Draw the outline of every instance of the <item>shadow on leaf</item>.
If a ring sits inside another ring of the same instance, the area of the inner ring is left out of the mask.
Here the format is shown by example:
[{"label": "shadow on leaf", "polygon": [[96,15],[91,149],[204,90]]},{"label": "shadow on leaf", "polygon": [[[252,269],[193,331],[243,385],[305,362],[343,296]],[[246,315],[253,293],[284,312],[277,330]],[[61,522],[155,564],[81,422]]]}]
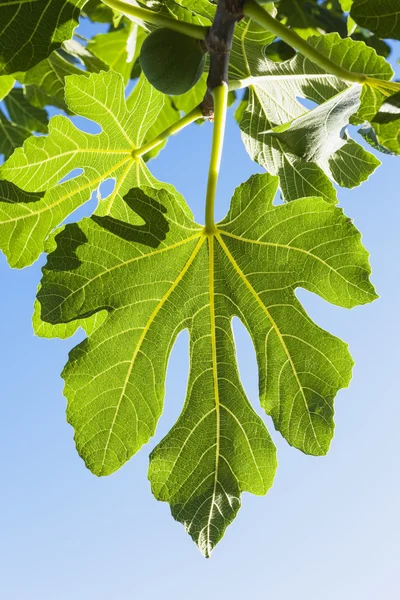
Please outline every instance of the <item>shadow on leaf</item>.
[{"label": "shadow on leaf", "polygon": [[[124,199],[130,208],[143,219],[144,224],[140,225],[136,225],[108,216],[101,217],[96,215],[91,217],[96,224],[117,236],[129,242],[139,243],[145,245],[155,248],[165,239],[169,229],[169,225],[165,215],[167,211],[165,206],[148,195],[138,188],[132,188],[126,195]],[[158,190],[158,196],[162,196],[163,190]]]},{"label": "shadow on leaf", "polygon": [[375,116],[373,120],[372,124],[388,124],[400,119],[400,93],[397,93],[386,100],[379,111]]},{"label": "shadow on leaf", "polygon": [[5,180],[0,180],[0,202],[12,204],[22,203],[25,204],[36,202],[40,200],[44,196],[44,192],[38,193],[28,192],[24,191],[19,188],[14,184]]}]

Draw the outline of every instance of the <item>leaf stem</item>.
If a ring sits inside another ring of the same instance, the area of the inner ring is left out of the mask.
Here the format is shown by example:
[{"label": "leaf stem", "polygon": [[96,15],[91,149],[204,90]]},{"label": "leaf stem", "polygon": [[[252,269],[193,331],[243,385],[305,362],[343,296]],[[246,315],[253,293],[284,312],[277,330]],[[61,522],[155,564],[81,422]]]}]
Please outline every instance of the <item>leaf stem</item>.
[{"label": "leaf stem", "polygon": [[198,106],[195,108],[158,135],[158,136],[148,142],[142,146],[133,150],[132,154],[133,158],[138,158],[149,152],[171,136],[177,133],[195,121],[203,117],[202,107]]},{"label": "leaf stem", "polygon": [[214,107],[214,123],[212,143],[208,179],[206,199],[205,218],[205,233],[214,233],[216,229],[214,221],[214,209],[216,192],[219,173],[222,153],[225,129],[228,94],[228,87],[225,82],[213,89]]},{"label": "leaf stem", "polygon": [[369,80],[368,76],[362,73],[354,73],[349,71],[338,65],[329,58],[321,53],[295,32],[274,18],[262,7],[258,4],[256,0],[245,0],[243,12],[247,16],[263,27],[278,36],[292,47],[297,50],[304,56],[320,67],[325,71],[343,80],[354,83],[363,84]]},{"label": "leaf stem", "polygon": [[[241,79],[230,80],[228,84],[229,91],[231,91],[246,88],[253,85],[256,86],[262,83],[262,82],[281,81],[286,77],[285,76],[279,75],[266,75],[264,76],[249,76],[245,78]],[[321,74],[311,74],[307,75],[307,80],[314,79],[321,79]],[[294,75],[290,75],[285,78],[288,79],[294,79],[298,76]],[[329,74],[327,75],[333,78],[337,76]]]},{"label": "leaf stem", "polygon": [[103,0],[104,4],[122,13],[126,16],[136,18],[160,27],[164,27],[171,30],[178,32],[199,40],[204,40],[208,33],[209,27],[205,26],[196,25],[180,21],[171,17],[143,8],[134,5],[124,0]]}]

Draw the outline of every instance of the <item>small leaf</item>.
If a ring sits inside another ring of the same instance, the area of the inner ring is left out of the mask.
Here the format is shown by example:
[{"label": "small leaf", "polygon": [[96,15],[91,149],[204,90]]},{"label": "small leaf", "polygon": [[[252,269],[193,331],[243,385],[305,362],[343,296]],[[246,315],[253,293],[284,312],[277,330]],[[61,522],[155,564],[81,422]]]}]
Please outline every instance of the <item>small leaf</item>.
[{"label": "small leaf", "polygon": [[172,101],[177,110],[187,113],[191,111],[195,107],[201,103],[204,97],[206,91],[206,87],[207,73],[204,73],[196,84],[188,91],[184,94],[177,96],[173,96]]},{"label": "small leaf", "polygon": [[14,88],[5,99],[5,104],[7,108],[11,121],[20,127],[30,132],[35,132],[46,133],[48,126],[48,119],[46,111],[41,108],[38,108],[29,103],[22,88]]},{"label": "small leaf", "polygon": [[388,98],[383,104],[380,109],[371,122],[372,125],[377,135],[379,142],[393,153],[400,154],[400,92]]},{"label": "small leaf", "polygon": [[6,159],[11,156],[15,149],[22,145],[24,141],[31,135],[31,132],[9,121],[2,111],[0,109],[0,155],[3,154]]},{"label": "small leaf", "polygon": [[329,33],[335,31],[344,37],[346,34],[346,22],[342,13],[334,10],[333,7],[327,8],[309,0],[281,0],[278,5],[278,15],[285,20],[285,24],[289,27],[296,30],[298,34],[305,38],[323,32]]},{"label": "small leaf", "polygon": [[68,421],[74,426],[77,449],[89,469],[98,475],[108,475],[122,466],[153,435],[163,407],[166,369],[171,348],[180,330],[188,328],[190,336],[190,371],[186,401],[176,424],[151,454],[149,476],[155,497],[171,504],[172,513],[208,557],[240,507],[242,491],[265,495],[272,483],[276,467],[275,448],[263,423],[249,404],[239,378],[231,322],[234,315],[240,318],[252,337],[257,356],[261,403],[287,441],[307,454],[320,455],[327,453],[333,434],[333,401],[338,390],[348,385],[353,363],[345,343],[313,324],[295,295],[299,286],[339,306],[349,308],[372,301],[377,296],[368,278],[370,271],[367,253],[360,242],[360,234],[341,210],[316,197],[278,206],[273,205],[278,179],[266,174],[254,176],[235,191],[229,213],[212,235],[194,222],[183,199],[177,194],[151,188],[132,189],[124,196],[128,212],[133,205],[142,218],[142,225],[132,225],[130,221],[97,215],[66,227],[56,236],[57,248],[49,255],[38,297],[42,307],[42,319],[56,326],[75,323],[107,310],[108,318],[71,352],[64,374]]},{"label": "small leaf", "polygon": [[111,69],[122,74],[126,85],[131,77],[132,68],[139,55],[142,44],[147,35],[145,31],[133,22],[130,27],[126,27],[104,34],[98,34],[90,40],[86,49],[99,59]]},{"label": "small leaf", "polygon": [[42,108],[47,105],[53,105],[67,111],[69,110],[65,103],[65,81],[67,76],[72,75],[89,76],[86,72],[80,69],[64,58],[56,50],[47,58],[25,73],[21,80],[25,85],[25,94],[30,103],[37,107]]}]

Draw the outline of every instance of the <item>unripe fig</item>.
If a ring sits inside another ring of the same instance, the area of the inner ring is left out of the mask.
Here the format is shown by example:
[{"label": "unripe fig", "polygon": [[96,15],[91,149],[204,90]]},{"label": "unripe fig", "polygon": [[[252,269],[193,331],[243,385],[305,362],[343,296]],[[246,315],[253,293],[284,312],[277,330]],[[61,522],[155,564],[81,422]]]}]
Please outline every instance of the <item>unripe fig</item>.
[{"label": "unripe fig", "polygon": [[184,94],[196,84],[204,71],[206,55],[201,47],[200,41],[177,32],[162,28],[154,31],[146,38],[141,48],[140,57],[141,68],[149,81],[155,88],[165,94],[176,95]]}]

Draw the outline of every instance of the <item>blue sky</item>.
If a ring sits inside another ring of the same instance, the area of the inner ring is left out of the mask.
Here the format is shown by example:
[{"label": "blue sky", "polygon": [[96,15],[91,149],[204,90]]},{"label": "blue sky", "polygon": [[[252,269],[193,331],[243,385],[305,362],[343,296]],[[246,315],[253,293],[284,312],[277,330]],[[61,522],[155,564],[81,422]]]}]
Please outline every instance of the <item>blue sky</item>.
[{"label": "blue sky", "polygon": [[[265,498],[243,494],[243,506],[209,561],[203,558],[181,525],[172,520],[168,506],[153,499],[147,477],[148,454],[173,424],[183,406],[188,359],[188,338],[185,332],[179,336],[170,361],[164,412],[154,438],[125,467],[111,477],[99,479],[89,473],[75,451],[72,428],[66,423],[60,374],[69,350],[83,335],[71,340],[42,340],[32,335],[31,320],[32,305],[43,259],[25,271],[11,271],[2,256],[0,263],[1,286],[0,313],[2,344],[0,367],[2,419],[0,454],[3,458],[0,501],[0,596],[6,600],[107,600],[205,598],[273,598],[278,600],[398,599],[399,509],[398,429],[400,418],[398,391],[400,321],[398,317],[398,299],[400,294],[398,229],[400,220],[398,158],[380,155],[383,164],[369,181],[353,191],[339,190],[340,205],[363,233],[363,241],[371,253],[374,283],[381,298],[373,304],[351,310],[337,308],[302,290],[298,294],[312,318],[323,327],[347,341],[356,363],[352,385],[338,395],[336,402],[336,435],[327,458],[308,457],[288,445],[273,428],[270,418],[263,415],[278,448],[279,467],[273,488]],[[208,124],[201,127],[194,125],[172,138],[158,159],[149,163],[155,176],[176,185],[188,201],[197,219],[202,223],[212,126]],[[237,126],[230,111],[216,209],[218,218],[225,216],[234,188],[260,169],[247,157]],[[235,322],[240,374],[250,400],[260,415],[254,352],[249,337],[240,323]]]}]

